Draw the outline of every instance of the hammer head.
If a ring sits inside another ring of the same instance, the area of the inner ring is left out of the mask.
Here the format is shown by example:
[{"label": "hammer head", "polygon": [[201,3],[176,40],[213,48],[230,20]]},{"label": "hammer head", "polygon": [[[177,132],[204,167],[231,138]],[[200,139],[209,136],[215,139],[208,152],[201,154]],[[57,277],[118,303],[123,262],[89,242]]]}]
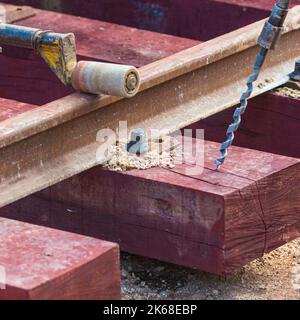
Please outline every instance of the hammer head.
[{"label": "hammer head", "polygon": [[35,48],[56,75],[65,85],[69,85],[71,82],[71,76],[74,69],[77,63],[75,37],[73,33],[65,34],[53,33],[51,32],[37,31],[35,35],[33,40],[33,44]]}]

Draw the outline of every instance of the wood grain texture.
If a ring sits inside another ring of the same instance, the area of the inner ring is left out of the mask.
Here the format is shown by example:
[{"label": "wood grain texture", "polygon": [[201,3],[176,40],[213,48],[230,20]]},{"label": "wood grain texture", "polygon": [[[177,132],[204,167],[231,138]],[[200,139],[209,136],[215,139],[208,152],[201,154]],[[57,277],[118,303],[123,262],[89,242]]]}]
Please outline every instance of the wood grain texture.
[{"label": "wood grain texture", "polygon": [[24,112],[32,110],[37,107],[37,106],[20,102],[18,101],[2,98],[0,96],[0,121],[13,117]]},{"label": "wood grain texture", "polygon": [[78,300],[84,300],[91,299],[95,300],[114,299],[120,299],[120,287],[119,254],[118,245],[104,241],[65,232],[1,218],[0,223],[0,261],[1,271],[5,270],[6,290],[0,290],[0,300],[63,300],[67,299]]},{"label": "wood grain texture", "polygon": [[[124,251],[219,274],[232,272],[254,259],[300,235],[300,225],[298,217],[300,212],[300,191],[290,186],[299,184],[300,174],[300,160],[243,148],[233,147],[228,160],[220,172],[215,172],[213,162],[219,146],[216,142],[206,142],[205,165],[202,174],[187,173],[186,169],[193,167],[193,156],[186,155],[186,163],[171,169],[154,168],[144,171],[135,170],[122,173],[114,173],[99,168],[95,168],[1,210],[1,215],[77,232],[118,242]],[[44,216],[33,214],[43,210]]]},{"label": "wood grain texture", "polygon": [[17,24],[31,27],[33,26],[43,29],[50,29],[58,32],[65,33],[71,32],[75,34],[79,59],[88,59],[97,60],[115,63],[130,64],[139,67],[150,63],[201,43],[199,41],[167,35],[162,33],[151,32],[140,29],[132,28],[120,25],[102,21],[89,19],[77,16],[73,16],[41,10],[36,10],[36,16],[30,18],[22,21]]}]

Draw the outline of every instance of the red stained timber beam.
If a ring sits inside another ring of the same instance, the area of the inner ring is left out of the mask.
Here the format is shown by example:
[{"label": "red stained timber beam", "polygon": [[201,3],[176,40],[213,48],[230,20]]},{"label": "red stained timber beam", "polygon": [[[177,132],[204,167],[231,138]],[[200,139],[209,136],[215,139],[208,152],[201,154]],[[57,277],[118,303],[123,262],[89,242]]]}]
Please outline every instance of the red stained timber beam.
[{"label": "red stained timber beam", "polygon": [[[275,0],[171,0],[91,0],[87,3],[83,5],[82,0],[63,0],[53,1],[33,0],[6,0],[6,2],[17,4],[24,4],[46,9],[58,11],[78,16],[77,15],[148,30],[170,34],[177,36],[196,39],[203,41],[208,40],[242,27],[261,19],[266,18],[271,10]],[[300,0],[293,0],[293,5],[300,4]]]},{"label": "red stained timber beam", "polygon": [[118,245],[104,241],[74,234],[6,219],[0,217],[0,300],[62,300],[66,299],[77,300],[99,300],[120,299],[120,285],[119,254]]},{"label": "red stained timber beam", "polygon": [[[289,97],[279,95],[275,93],[264,94],[249,101],[249,105],[234,141],[234,145],[293,157],[300,158],[300,132],[299,128],[300,122],[300,99]],[[234,108],[231,108],[203,120],[188,127],[193,130],[200,129],[205,129],[205,139],[221,142],[224,141],[226,131],[228,125],[232,119]]]},{"label": "red stained timber beam", "polygon": [[206,141],[204,171],[200,174],[192,174],[185,171],[193,165],[192,157],[186,156],[186,164],[179,165],[174,169],[155,168],[144,171],[135,170],[122,173],[109,172],[100,168],[95,168],[3,209],[0,212],[4,216],[23,220],[81,233],[118,242],[124,251],[219,274],[230,273],[263,254],[299,236],[300,232],[299,216],[300,212],[300,188],[290,188],[300,184],[300,160],[248,149],[232,147],[230,157],[220,172],[215,172],[213,162],[219,144]]}]

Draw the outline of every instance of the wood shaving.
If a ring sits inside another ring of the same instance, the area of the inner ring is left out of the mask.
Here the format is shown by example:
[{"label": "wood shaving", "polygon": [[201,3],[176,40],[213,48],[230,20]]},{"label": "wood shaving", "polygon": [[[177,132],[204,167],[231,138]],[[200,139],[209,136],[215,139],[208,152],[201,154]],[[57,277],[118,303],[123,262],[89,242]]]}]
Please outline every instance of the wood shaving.
[{"label": "wood shaving", "polygon": [[275,93],[286,97],[290,97],[298,99],[300,99],[300,91],[299,89],[295,89],[287,87],[282,87],[274,90]]},{"label": "wood shaving", "polygon": [[126,145],[116,145],[110,147],[109,154],[109,160],[102,166],[111,171],[124,171],[132,169],[136,169],[143,170],[148,169],[153,167],[157,167],[174,168],[174,164],[176,155],[176,151],[175,149],[168,151],[162,151],[161,153],[156,150],[151,151],[139,156],[131,153],[128,153],[126,149]]},{"label": "wood shaving", "polygon": [[260,89],[262,89],[268,85],[266,84],[269,84],[275,81],[274,80],[272,77],[270,77],[263,80],[265,81],[263,82],[258,83],[257,87]]}]

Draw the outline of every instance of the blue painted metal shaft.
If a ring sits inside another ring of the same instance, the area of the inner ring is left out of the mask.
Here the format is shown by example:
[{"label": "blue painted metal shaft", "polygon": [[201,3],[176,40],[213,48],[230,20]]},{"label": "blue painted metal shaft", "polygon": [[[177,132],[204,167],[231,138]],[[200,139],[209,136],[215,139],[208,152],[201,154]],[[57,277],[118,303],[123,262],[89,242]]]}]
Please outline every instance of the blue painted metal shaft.
[{"label": "blue painted metal shaft", "polygon": [[27,48],[36,49],[40,41],[44,45],[51,45],[55,43],[59,39],[63,39],[66,35],[49,31],[43,31],[39,29],[32,28],[21,26],[9,24],[0,24],[0,44],[8,45]]},{"label": "blue painted metal shaft", "polygon": [[8,24],[1,24],[0,27],[0,44],[10,45],[19,47],[30,48],[34,48],[34,42],[35,36],[39,30],[40,29],[37,29],[26,27]]}]

